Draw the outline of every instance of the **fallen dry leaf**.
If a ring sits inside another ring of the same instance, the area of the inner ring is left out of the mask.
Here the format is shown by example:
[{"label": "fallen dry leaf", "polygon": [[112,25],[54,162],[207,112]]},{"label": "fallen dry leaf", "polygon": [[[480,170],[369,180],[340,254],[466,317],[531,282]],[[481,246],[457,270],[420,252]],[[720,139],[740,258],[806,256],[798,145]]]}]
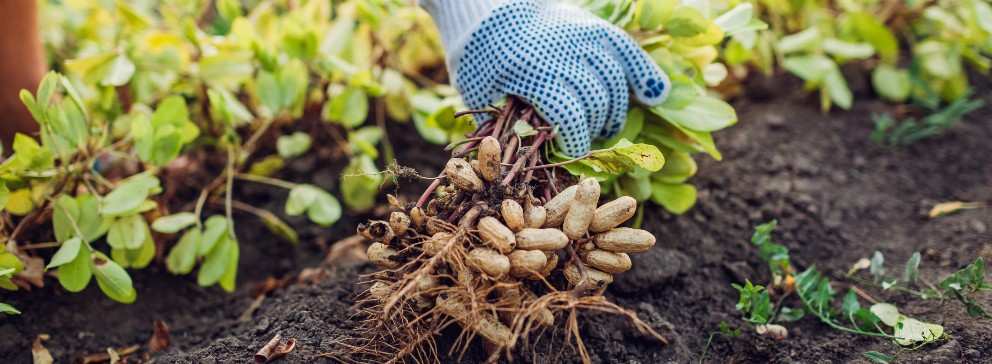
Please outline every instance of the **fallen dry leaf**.
[{"label": "fallen dry leaf", "polygon": [[262,364],[285,355],[292,351],[295,348],[296,340],[292,338],[284,343],[281,340],[281,334],[276,334],[266,345],[255,354],[254,358],[255,364]]},{"label": "fallen dry leaf", "polygon": [[334,265],[338,264],[346,266],[355,266],[364,264],[368,262],[368,258],[366,253],[366,249],[363,238],[357,235],[354,235],[334,243],[327,256],[325,257],[324,264],[329,265]]},{"label": "fallen dry leaf", "polygon": [[870,268],[871,264],[871,260],[867,258],[862,258],[856,262],[850,269],[846,275],[850,276],[859,271]]},{"label": "fallen dry leaf", "polygon": [[115,348],[108,348],[104,351],[89,354],[77,359],[76,362],[80,362],[84,364],[94,363],[113,362],[113,354],[120,358],[126,357],[138,351],[142,347],[136,344],[131,346],[114,349]]},{"label": "fallen dry leaf", "polygon": [[53,357],[47,349],[41,342],[49,340],[50,336],[47,334],[39,334],[33,343],[31,348],[33,361],[34,364],[50,364],[54,362]]},{"label": "fallen dry leaf", "polygon": [[12,283],[26,290],[31,290],[33,286],[41,288],[44,287],[44,282],[43,278],[45,273],[44,268],[45,264],[43,259],[36,257],[32,257],[25,254],[21,251],[17,250],[12,253],[19,258],[24,265],[24,269],[15,276],[11,278]]},{"label": "fallen dry leaf", "polygon": [[985,202],[971,202],[953,201],[951,202],[945,202],[936,204],[928,213],[928,217],[934,218],[954,213],[961,210],[972,209],[977,209],[986,207]]},{"label": "fallen dry leaf", "polygon": [[171,335],[168,327],[162,320],[156,320],[153,325],[153,335],[149,344],[149,353],[155,353],[166,350],[171,344]]},{"label": "fallen dry leaf", "polygon": [[261,305],[266,298],[265,294],[256,297],[246,309],[239,315],[238,322],[244,322],[248,320],[252,317],[254,313]]}]

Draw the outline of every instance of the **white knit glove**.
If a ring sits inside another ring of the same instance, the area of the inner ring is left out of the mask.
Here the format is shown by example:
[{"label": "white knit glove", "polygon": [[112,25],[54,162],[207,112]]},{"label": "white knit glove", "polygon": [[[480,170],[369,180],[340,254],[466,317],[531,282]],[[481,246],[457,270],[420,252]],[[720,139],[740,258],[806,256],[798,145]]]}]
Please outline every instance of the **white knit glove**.
[{"label": "white knit glove", "polygon": [[[630,88],[637,100],[650,106],[658,105],[667,97],[671,83],[667,76],[626,32],[580,8],[550,0],[419,0],[420,5],[430,13],[440,33],[447,56],[448,68],[468,107],[479,110],[509,95],[519,96],[531,104],[545,120],[561,127],[556,141],[566,154],[577,157],[587,154],[590,148],[590,137],[611,137],[622,129],[626,119]],[[489,115],[482,114],[476,117],[481,124]]]}]

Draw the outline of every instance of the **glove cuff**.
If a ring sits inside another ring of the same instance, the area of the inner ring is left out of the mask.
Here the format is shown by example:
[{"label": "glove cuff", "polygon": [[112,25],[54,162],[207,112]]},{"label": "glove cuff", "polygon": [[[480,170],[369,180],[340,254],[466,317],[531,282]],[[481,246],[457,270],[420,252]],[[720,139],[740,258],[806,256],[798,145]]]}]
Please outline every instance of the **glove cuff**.
[{"label": "glove cuff", "polygon": [[504,4],[508,0],[418,0],[418,4],[430,14],[440,34],[445,51],[451,54],[462,48],[471,34],[485,19],[491,15],[492,11]]}]

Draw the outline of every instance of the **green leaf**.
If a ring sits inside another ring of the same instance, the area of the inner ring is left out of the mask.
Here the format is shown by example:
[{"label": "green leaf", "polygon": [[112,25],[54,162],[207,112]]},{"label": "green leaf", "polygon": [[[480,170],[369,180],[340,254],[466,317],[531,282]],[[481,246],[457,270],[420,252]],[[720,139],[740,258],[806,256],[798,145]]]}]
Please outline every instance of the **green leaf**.
[{"label": "green leaf", "polygon": [[892,363],[893,358],[883,353],[875,351],[867,351],[862,354],[871,361],[875,363],[886,364]]},{"label": "green leaf", "polygon": [[651,30],[659,28],[670,18],[678,4],[676,1],[658,0],[645,0],[639,2],[640,8],[639,14],[637,18],[637,23],[641,28]]},{"label": "green leaf", "polygon": [[290,226],[280,219],[274,214],[268,211],[264,210],[258,215],[269,230],[281,238],[295,245],[299,243],[298,233]]},{"label": "green leaf", "polygon": [[54,233],[57,241],[62,242],[67,241],[70,237],[78,235],[73,225],[74,221],[78,226],[78,218],[80,214],[76,200],[65,194],[61,194],[53,206],[53,211],[52,220]]},{"label": "green leaf", "polygon": [[[621,132],[604,142],[603,145],[616,145],[621,139],[635,140],[644,128],[645,118],[643,109],[639,108],[631,108],[627,115],[626,122]],[[669,100],[671,97],[671,92],[669,95]]]},{"label": "green leaf", "polygon": [[665,24],[668,34],[677,37],[690,37],[702,33],[707,30],[711,23],[699,10],[689,6],[681,5],[676,8],[674,12]]},{"label": "green leaf", "polygon": [[342,172],[342,178],[340,188],[340,192],[345,204],[349,207],[354,210],[362,211],[370,209],[375,206],[376,200],[380,186],[384,180],[384,178],[372,158],[366,155],[360,155],[353,158],[348,165]]},{"label": "green leaf", "polygon": [[754,8],[752,3],[745,2],[739,4],[713,20],[714,23],[718,26],[726,33],[731,33],[747,26],[753,18],[753,12]]},{"label": "green leaf", "polygon": [[793,322],[797,321],[801,319],[805,316],[805,310],[801,308],[794,309],[787,307],[782,307],[777,318],[777,321],[788,322]]},{"label": "green leaf", "polygon": [[814,27],[810,27],[802,31],[794,34],[784,36],[779,39],[777,46],[778,50],[783,54],[788,54],[796,52],[812,50],[820,43],[820,36],[818,28]]},{"label": "green leaf", "polygon": [[201,230],[194,228],[184,233],[175,246],[170,251],[166,259],[166,266],[171,273],[178,274],[187,274],[192,271],[198,255],[199,244],[202,238]]},{"label": "green leaf", "polygon": [[862,43],[848,42],[833,38],[827,38],[822,44],[824,51],[835,57],[846,59],[867,59],[874,55],[875,49],[868,43]]},{"label": "green leaf", "polygon": [[155,256],[156,248],[152,235],[148,234],[144,241],[138,249],[128,250],[125,252],[129,266],[138,269],[145,268]]},{"label": "green leaf", "polygon": [[929,343],[937,340],[944,336],[944,330],[942,326],[924,322],[908,317],[903,316],[900,322],[895,327],[893,335],[899,338],[894,341],[900,345],[907,346],[922,343]]},{"label": "green leaf", "polygon": [[524,138],[530,136],[537,135],[538,133],[531,124],[526,121],[522,120],[517,120],[513,125],[512,131],[520,138]]},{"label": "green leaf", "polygon": [[73,261],[79,254],[80,248],[82,244],[82,239],[75,237],[67,240],[62,243],[58,251],[53,256],[50,262],[45,269],[49,269],[63,265]]},{"label": "green leaf", "polygon": [[159,233],[173,234],[193,225],[197,222],[197,216],[190,212],[180,212],[178,213],[157,218],[152,225],[152,229]]},{"label": "green leaf", "polygon": [[110,298],[121,303],[131,303],[135,301],[136,297],[136,292],[133,287],[131,277],[120,265],[100,254],[92,259],[93,267],[93,273],[101,290]]},{"label": "green leaf", "polygon": [[275,75],[269,72],[261,70],[256,77],[256,92],[260,102],[265,107],[273,114],[278,114],[282,109],[282,99],[281,90]]},{"label": "green leaf", "polygon": [[695,204],[697,197],[697,192],[696,187],[690,184],[684,184],[674,185],[657,182],[652,182],[652,201],[674,214],[683,214]]},{"label": "green leaf", "polygon": [[338,123],[350,128],[358,127],[366,120],[369,110],[368,97],[364,89],[357,87],[349,87],[342,92],[336,95],[326,104],[325,113],[325,117],[332,122]]},{"label": "green leaf", "polygon": [[89,248],[85,245],[81,244],[78,249],[77,254],[72,261],[59,266],[57,273],[58,279],[61,285],[69,292],[78,292],[83,290],[89,283],[92,276],[91,263],[91,256]]},{"label": "green leaf", "polygon": [[888,326],[895,327],[902,316],[896,306],[888,303],[879,303],[871,306],[870,309],[871,313],[875,315],[879,319]]},{"label": "green leaf", "polygon": [[212,215],[204,223],[204,229],[197,253],[198,256],[206,256],[217,244],[228,236],[228,231],[229,227],[226,218],[221,215]]},{"label": "green leaf", "polygon": [[113,217],[128,215],[135,213],[145,201],[151,192],[158,193],[160,190],[159,182],[156,177],[149,175],[137,175],[127,179],[104,197],[101,212],[102,216]]},{"label": "green leaf", "polygon": [[217,0],[216,5],[217,11],[221,18],[227,21],[232,21],[239,16],[241,16],[243,11],[242,4],[240,0]]},{"label": "green leaf", "polygon": [[103,86],[122,86],[128,83],[134,74],[136,68],[134,63],[126,56],[128,55],[122,53],[117,55],[109,65],[108,73],[106,75],[99,83]]},{"label": "green leaf", "polygon": [[299,156],[305,154],[311,147],[311,138],[309,134],[302,132],[296,132],[292,134],[280,136],[277,142],[277,148],[278,154],[284,158],[289,158]]},{"label": "green leaf", "polygon": [[869,268],[869,272],[877,279],[884,275],[885,271],[884,266],[884,257],[881,252],[875,251],[871,259],[871,263]]},{"label": "green leaf", "polygon": [[736,123],[738,119],[734,108],[722,100],[706,95],[696,98],[682,108],[678,109],[667,108],[665,103],[650,109],[653,112],[669,121],[680,125],[691,130],[707,132],[720,130]]},{"label": "green leaf", "polygon": [[856,292],[853,290],[849,290],[847,294],[844,296],[842,306],[842,312],[845,317],[853,318],[853,317],[861,308]]},{"label": "green leaf", "polygon": [[227,266],[223,275],[219,280],[219,284],[223,290],[229,293],[234,291],[235,289],[239,257],[239,246],[238,241],[230,240],[231,247],[228,256]]},{"label": "green leaf", "polygon": [[0,302],[0,312],[8,314],[19,314],[22,313],[12,306],[8,304]]},{"label": "green leaf", "polygon": [[698,167],[692,156],[687,153],[676,151],[671,151],[666,154],[665,165],[658,173],[651,176],[657,181],[670,184],[680,184],[686,182],[686,180],[696,174]]},{"label": "green leaf", "polygon": [[198,273],[197,280],[199,286],[206,287],[210,286],[218,282],[223,276],[226,270],[233,244],[229,236],[225,236],[223,240],[216,245],[206,256],[204,261]]},{"label": "green leaf", "polygon": [[626,173],[617,180],[620,183],[621,193],[623,195],[632,197],[639,202],[645,201],[651,197],[653,191],[652,190],[651,181],[648,175],[640,178],[635,178]]},{"label": "green leaf", "polygon": [[307,214],[311,221],[325,227],[333,224],[339,220],[342,214],[342,208],[338,200],[332,195],[323,189],[319,189],[312,204],[309,206]]},{"label": "green leaf", "polygon": [[656,172],[662,169],[665,164],[665,157],[656,146],[647,144],[633,144],[625,139],[621,139],[619,143],[613,147],[615,154],[626,157],[639,167],[652,172]]},{"label": "green leaf", "polygon": [[861,11],[848,13],[854,27],[863,39],[869,43],[876,49],[883,60],[890,64],[894,64],[897,60],[899,51],[898,46],[898,42],[895,36],[884,23],[880,21],[873,15],[867,12]]},{"label": "green leaf", "polygon": [[150,234],[147,223],[141,215],[131,215],[118,218],[110,227],[108,234],[107,241],[110,246],[116,249],[125,249],[132,250],[139,249],[144,241]]},{"label": "green leaf", "polygon": [[83,194],[76,197],[76,204],[79,208],[79,214],[76,220],[79,229],[83,235],[82,238],[86,241],[94,241],[104,235],[108,230],[113,221],[113,218],[106,218],[100,215],[99,211],[100,207],[100,203],[95,196],[88,194]]},{"label": "green leaf", "polygon": [[897,102],[904,102],[910,95],[912,89],[909,72],[903,69],[899,69],[888,65],[882,64],[875,68],[872,74],[872,83],[876,92],[886,100]]},{"label": "green leaf", "polygon": [[915,252],[909,259],[905,265],[904,274],[904,281],[909,284],[914,284],[918,279],[919,274],[918,269],[920,262],[921,258],[921,254],[919,252]]}]

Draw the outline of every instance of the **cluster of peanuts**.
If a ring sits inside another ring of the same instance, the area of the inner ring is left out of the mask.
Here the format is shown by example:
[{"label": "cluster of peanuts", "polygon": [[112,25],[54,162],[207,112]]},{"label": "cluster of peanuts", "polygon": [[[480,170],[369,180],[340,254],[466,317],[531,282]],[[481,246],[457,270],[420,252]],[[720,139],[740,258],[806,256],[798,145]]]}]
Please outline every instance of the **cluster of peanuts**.
[{"label": "cluster of peanuts", "polygon": [[[484,190],[495,191],[509,197],[485,210],[475,225],[476,239],[466,239],[466,265],[473,271],[499,280],[548,278],[559,264],[559,252],[570,245],[583,264],[581,268],[569,260],[561,271],[567,281],[576,286],[586,277],[585,288],[602,288],[613,282],[613,276],[631,269],[630,253],[645,252],[655,244],[655,237],[647,231],[619,226],[637,213],[636,199],[624,196],[597,207],[601,192],[599,181],[588,177],[579,183],[565,189],[544,203],[528,194],[515,194],[498,186],[501,175],[500,144],[491,135],[480,142],[477,160],[470,162],[461,158],[452,158],[446,165],[444,175],[451,184],[448,191],[461,191],[471,194],[481,194]],[[417,254],[403,254],[404,244],[396,244],[395,237],[430,237],[421,240],[420,250],[431,256],[436,255],[455,233],[444,222],[430,213],[437,208],[430,203],[426,210],[420,207],[410,208],[409,213],[394,211],[388,221],[373,221],[360,227],[358,232],[374,242],[368,249],[368,257],[373,264],[388,269],[398,268],[407,260],[416,258]]]}]

